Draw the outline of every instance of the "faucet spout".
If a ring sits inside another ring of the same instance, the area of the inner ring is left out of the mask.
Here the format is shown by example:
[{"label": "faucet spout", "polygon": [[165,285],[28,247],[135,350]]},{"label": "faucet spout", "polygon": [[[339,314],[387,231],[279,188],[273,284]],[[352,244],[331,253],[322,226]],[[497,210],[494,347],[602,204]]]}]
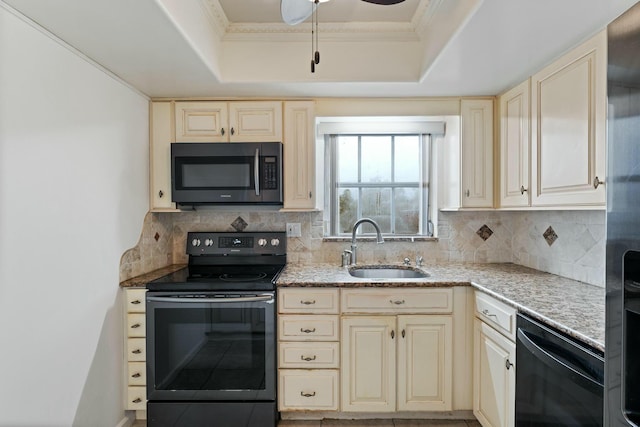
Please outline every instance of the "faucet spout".
[{"label": "faucet spout", "polygon": [[357,253],[356,251],[357,247],[356,240],[356,236],[357,228],[363,223],[369,223],[375,228],[377,236],[377,240],[376,240],[378,244],[384,243],[384,239],[383,239],[379,225],[373,220],[369,218],[361,218],[355,222],[352,230],[351,251],[351,265],[355,265],[357,261]]}]

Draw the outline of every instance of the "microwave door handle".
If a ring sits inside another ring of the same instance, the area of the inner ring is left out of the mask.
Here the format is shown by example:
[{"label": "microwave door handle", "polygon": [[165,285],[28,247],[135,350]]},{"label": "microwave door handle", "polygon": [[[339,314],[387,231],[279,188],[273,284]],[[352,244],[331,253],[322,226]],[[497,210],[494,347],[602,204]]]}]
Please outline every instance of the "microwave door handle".
[{"label": "microwave door handle", "polygon": [[255,194],[256,196],[260,196],[260,190],[259,181],[260,175],[259,170],[259,166],[260,152],[258,147],[255,152],[254,163],[254,172],[255,190]]}]

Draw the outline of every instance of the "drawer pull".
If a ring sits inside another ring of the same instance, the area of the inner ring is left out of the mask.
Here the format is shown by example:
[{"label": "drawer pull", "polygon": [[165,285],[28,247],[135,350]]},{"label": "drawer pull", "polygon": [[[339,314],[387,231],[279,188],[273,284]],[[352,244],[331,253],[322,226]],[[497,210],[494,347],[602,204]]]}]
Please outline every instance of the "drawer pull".
[{"label": "drawer pull", "polygon": [[306,393],[301,391],[301,396],[306,397],[313,397],[317,394],[316,393],[315,391],[310,393]]},{"label": "drawer pull", "polygon": [[513,365],[513,363],[511,363],[509,359],[506,359],[505,366],[508,371]]},{"label": "drawer pull", "polygon": [[390,300],[390,303],[397,305],[400,305],[405,304],[405,300]]},{"label": "drawer pull", "polygon": [[306,361],[312,361],[316,360],[316,355],[311,356],[307,356],[301,355],[301,360]]},{"label": "drawer pull", "polygon": [[132,403],[140,403],[142,402],[141,398],[137,398],[133,400]]},{"label": "drawer pull", "polygon": [[301,300],[300,303],[304,305],[312,305],[316,303],[316,301],[314,300]]},{"label": "drawer pull", "polygon": [[136,349],[131,352],[134,354],[141,354],[142,352],[142,350],[138,349]]},{"label": "drawer pull", "polygon": [[136,373],[132,375],[132,378],[140,378],[141,376],[141,374],[140,373]]},{"label": "drawer pull", "polygon": [[304,333],[314,333],[316,330],[316,328],[309,329],[307,328],[308,329],[301,328],[300,331]]},{"label": "drawer pull", "polygon": [[497,315],[495,314],[490,313],[488,309],[484,309],[483,311],[482,309],[482,314],[488,317],[493,317],[497,319]]},{"label": "drawer pull", "polygon": [[141,325],[138,323],[134,324],[130,327],[133,329],[139,328]]},{"label": "drawer pull", "polygon": [[135,300],[130,303],[136,305],[141,304],[141,301],[139,300]]}]

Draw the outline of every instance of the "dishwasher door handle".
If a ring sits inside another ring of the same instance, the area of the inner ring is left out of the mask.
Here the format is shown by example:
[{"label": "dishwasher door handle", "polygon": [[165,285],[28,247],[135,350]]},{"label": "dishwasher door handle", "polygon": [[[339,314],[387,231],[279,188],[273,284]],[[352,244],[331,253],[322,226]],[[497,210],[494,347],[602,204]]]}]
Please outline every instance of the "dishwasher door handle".
[{"label": "dishwasher door handle", "polygon": [[603,383],[585,372],[578,370],[562,361],[551,352],[535,343],[526,332],[519,328],[517,332],[518,343],[520,343],[532,354],[546,365],[555,370],[567,371],[577,377],[577,379],[584,383],[585,388],[596,391],[604,389]]}]

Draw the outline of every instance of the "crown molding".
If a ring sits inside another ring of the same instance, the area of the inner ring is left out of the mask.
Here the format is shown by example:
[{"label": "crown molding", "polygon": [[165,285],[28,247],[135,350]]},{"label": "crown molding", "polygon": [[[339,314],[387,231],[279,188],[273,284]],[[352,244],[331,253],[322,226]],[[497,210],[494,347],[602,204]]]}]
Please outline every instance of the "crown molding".
[{"label": "crown molding", "polygon": [[214,30],[221,40],[226,33],[230,23],[226,16],[226,15],[218,0],[201,0],[201,4]]}]

